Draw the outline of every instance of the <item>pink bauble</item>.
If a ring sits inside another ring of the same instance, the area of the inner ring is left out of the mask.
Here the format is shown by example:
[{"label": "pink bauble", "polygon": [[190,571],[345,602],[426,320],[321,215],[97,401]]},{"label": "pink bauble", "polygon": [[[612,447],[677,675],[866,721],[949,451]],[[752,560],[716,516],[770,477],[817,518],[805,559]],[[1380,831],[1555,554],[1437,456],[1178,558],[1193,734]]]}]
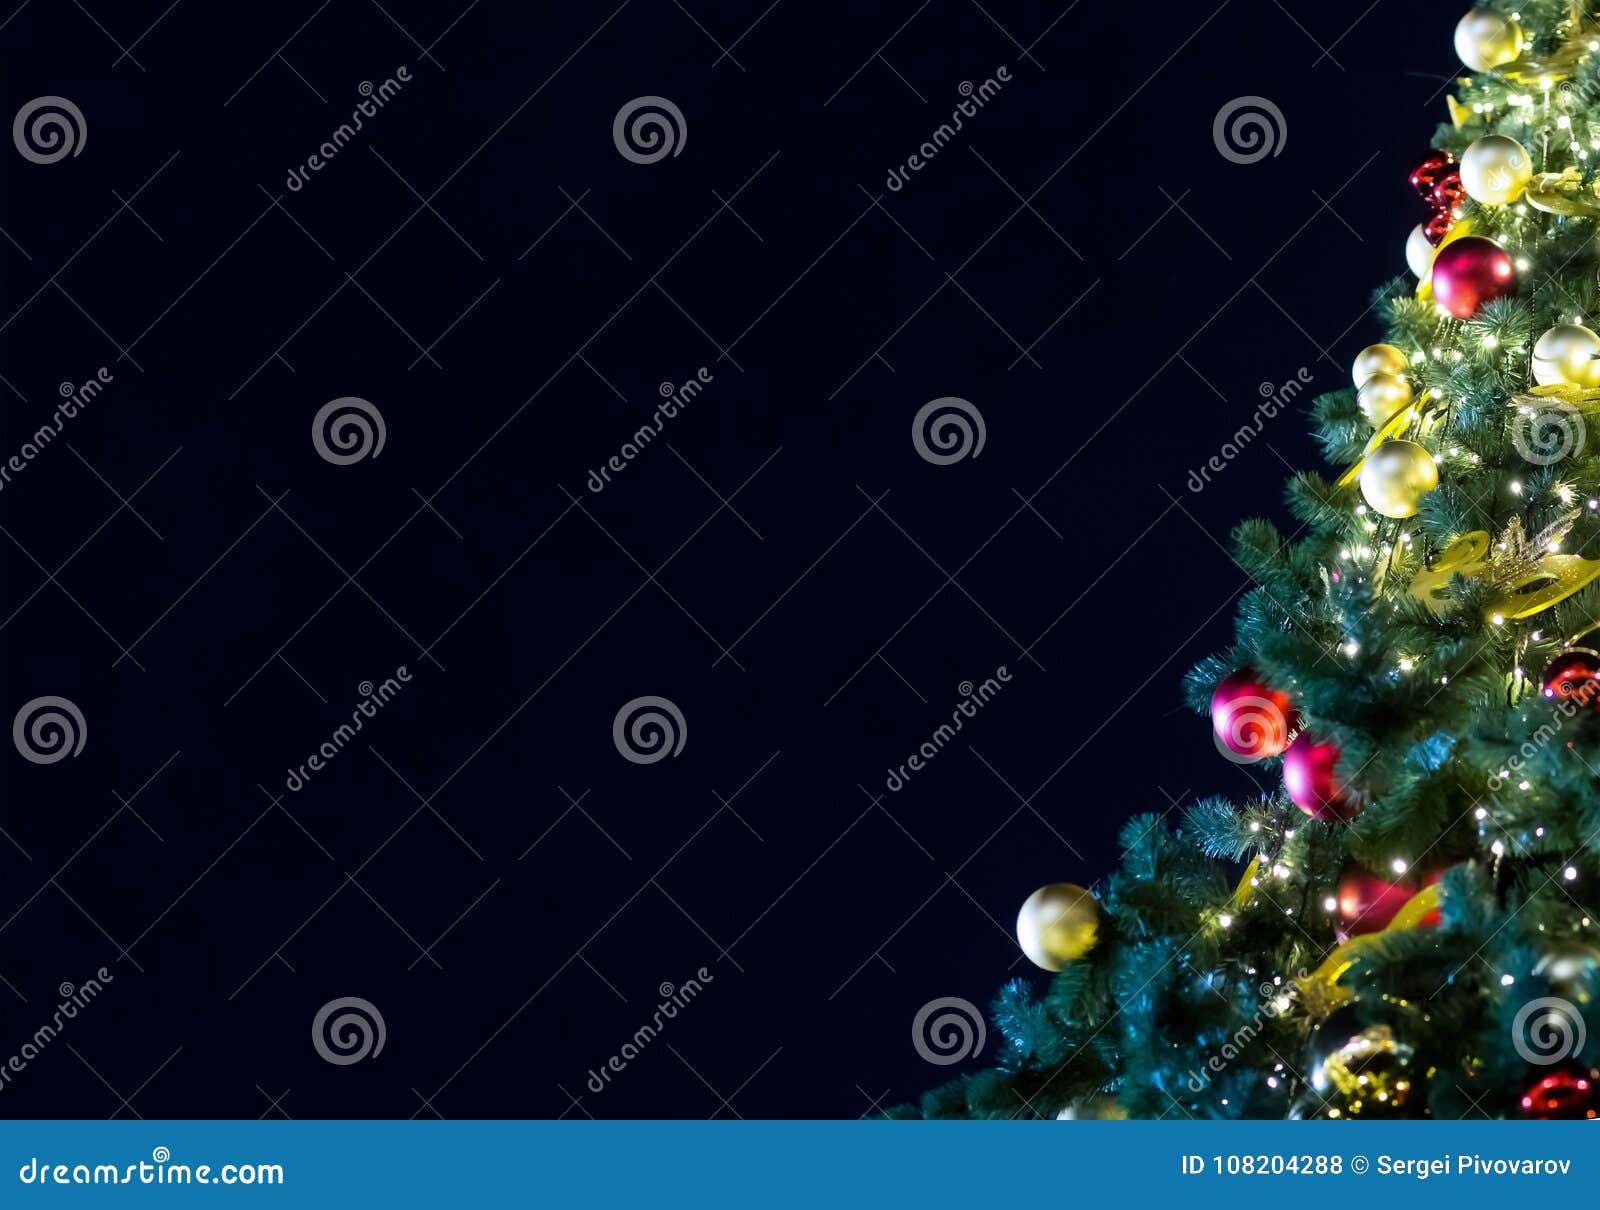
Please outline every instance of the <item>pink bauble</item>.
[{"label": "pink bauble", "polygon": [[1431,276],[1432,291],[1438,304],[1457,319],[1468,319],[1485,303],[1499,297],[1515,293],[1516,283],[1512,259],[1497,242],[1481,236],[1465,236],[1443,246],[1434,258]]},{"label": "pink bauble", "polygon": [[1246,667],[1232,672],[1218,684],[1211,702],[1211,717],[1218,742],[1236,755],[1251,761],[1279,755],[1287,748],[1296,720],[1288,695],[1267,686],[1252,668]]},{"label": "pink bauble", "polygon": [[[1341,877],[1338,892],[1338,906],[1341,918],[1350,935],[1360,935],[1385,930],[1403,906],[1417,893],[1418,886],[1388,881],[1353,865]],[[1423,926],[1437,925],[1442,917],[1436,908],[1417,922]],[[1440,882],[1442,871],[1432,871],[1421,879],[1422,887]]]},{"label": "pink bauble", "polygon": [[1283,757],[1283,775],[1285,789],[1290,799],[1307,815],[1317,819],[1349,819],[1355,812],[1355,806],[1334,771],[1341,752],[1334,743],[1319,741],[1304,731],[1290,744]]}]

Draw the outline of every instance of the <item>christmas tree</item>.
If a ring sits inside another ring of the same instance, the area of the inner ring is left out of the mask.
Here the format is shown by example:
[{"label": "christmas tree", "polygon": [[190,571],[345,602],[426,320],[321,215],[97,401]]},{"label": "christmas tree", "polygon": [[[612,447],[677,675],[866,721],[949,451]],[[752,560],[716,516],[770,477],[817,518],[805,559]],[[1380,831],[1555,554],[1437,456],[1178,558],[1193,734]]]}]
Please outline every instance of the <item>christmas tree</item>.
[{"label": "christmas tree", "polygon": [[1125,825],[1122,866],[1090,889],[1056,883],[1027,898],[1017,924],[1023,951],[1053,979],[1012,981],[991,1006],[1003,1052],[995,1067],[934,1090],[895,1116],[1216,1118],[1595,1117],[1600,1102],[1600,446],[1600,36],[1593,4],[1562,0],[1492,0],[1461,19],[1454,44],[1467,69],[1411,182],[1421,198],[1405,255],[1414,276],[1379,288],[1371,314],[1384,339],[1359,352],[1351,385],[1314,401],[1314,430],[1333,472],[1296,474],[1286,487],[1295,532],[1250,519],[1233,532],[1234,556],[1255,582],[1238,609],[1233,646],[1190,670],[1186,696],[1214,725],[1220,754],[1281,778],[1283,790],[1253,802],[1201,801],[1175,817],[1140,816]]}]

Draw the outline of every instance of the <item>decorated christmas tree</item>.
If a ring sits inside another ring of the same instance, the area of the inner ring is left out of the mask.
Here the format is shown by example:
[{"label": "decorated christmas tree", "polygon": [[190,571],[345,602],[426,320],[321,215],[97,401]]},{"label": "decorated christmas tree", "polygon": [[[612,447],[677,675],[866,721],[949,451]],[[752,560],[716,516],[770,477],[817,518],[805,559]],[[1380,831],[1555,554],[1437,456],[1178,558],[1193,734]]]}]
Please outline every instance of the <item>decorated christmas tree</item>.
[{"label": "decorated christmas tree", "polygon": [[1371,312],[1375,342],[1355,356],[1352,385],[1316,399],[1312,418],[1331,473],[1299,473],[1286,485],[1293,532],[1253,519],[1234,530],[1235,558],[1255,581],[1238,608],[1233,645],[1188,673],[1187,699],[1211,720],[1222,757],[1256,764],[1283,789],[1251,803],[1206,799],[1168,817],[1136,816],[1124,826],[1122,866],[1089,889],[1057,883],[1027,897],[1017,923],[1023,952],[1053,978],[1012,981],[991,1007],[1003,1049],[996,1066],[932,1091],[897,1116],[1216,1118],[1594,1118],[1600,1109],[1600,443],[1600,24],[1591,2],[1494,0],[1461,19],[1454,44],[1469,73],[1453,83],[1447,116],[1410,178],[1420,198],[1405,253],[1414,277],[1381,286]]}]

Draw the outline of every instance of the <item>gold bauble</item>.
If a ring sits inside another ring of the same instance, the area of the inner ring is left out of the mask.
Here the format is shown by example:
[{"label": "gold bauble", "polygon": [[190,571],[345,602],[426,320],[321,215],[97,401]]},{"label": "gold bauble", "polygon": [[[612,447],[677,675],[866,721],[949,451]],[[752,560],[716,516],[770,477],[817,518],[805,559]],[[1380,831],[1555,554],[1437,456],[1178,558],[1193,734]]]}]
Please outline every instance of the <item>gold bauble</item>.
[{"label": "gold bauble", "polygon": [[1057,883],[1038,888],[1023,904],[1017,919],[1017,936],[1023,952],[1036,965],[1048,971],[1059,971],[1066,963],[1087,954],[1096,944],[1099,912],[1091,891],[1073,884]]},{"label": "gold bauble", "polygon": [[1367,504],[1383,516],[1397,519],[1413,516],[1422,495],[1438,486],[1439,480],[1437,466],[1431,454],[1420,444],[1406,440],[1387,440],[1367,455],[1359,480],[1362,494]]},{"label": "gold bauble", "polygon": [[1486,72],[1517,59],[1521,53],[1522,32],[1516,22],[1501,13],[1481,7],[1474,7],[1457,24],[1454,41],[1456,52],[1463,63],[1473,71]]},{"label": "gold bauble", "polygon": [[1540,958],[1533,971],[1533,976],[1544,980],[1555,995],[1572,1003],[1584,1006],[1594,999],[1596,990],[1600,990],[1600,952],[1593,947],[1576,942],[1559,945]]},{"label": "gold bauble", "polygon": [[1392,345],[1380,343],[1368,346],[1361,351],[1355,360],[1352,371],[1353,384],[1359,390],[1373,374],[1384,373],[1403,376],[1408,365],[1404,352]]},{"label": "gold bauble", "polygon": [[1470,197],[1484,205],[1503,206],[1515,201],[1521,196],[1532,178],[1532,161],[1526,149],[1515,139],[1501,135],[1489,135],[1474,141],[1462,155],[1459,167],[1462,186]]},{"label": "gold bauble", "polygon": [[1097,1095],[1064,1107],[1057,1114],[1057,1120],[1127,1120],[1128,1115],[1126,1111],[1114,1097]]},{"label": "gold bauble", "polygon": [[1600,387],[1600,336],[1580,324],[1566,323],[1553,326],[1539,338],[1534,347],[1532,357],[1532,374],[1540,386],[1570,384],[1581,387]]},{"label": "gold bauble", "polygon": [[1358,392],[1358,402],[1363,415],[1369,425],[1375,429],[1381,428],[1386,422],[1412,402],[1413,396],[1409,382],[1404,377],[1391,373],[1380,373],[1369,376]]},{"label": "gold bauble", "polygon": [[1427,1083],[1430,1072],[1422,1072],[1415,1064],[1415,1047],[1396,1038],[1391,1025],[1375,1025],[1359,1031],[1311,1069],[1310,1088],[1321,1101],[1320,1112],[1304,1116],[1336,1118],[1410,1118],[1427,1116]]},{"label": "gold bauble", "polygon": [[1431,268],[1436,249],[1428,237],[1423,224],[1417,224],[1408,235],[1405,247],[1406,260],[1411,273],[1420,279],[1426,277]]}]

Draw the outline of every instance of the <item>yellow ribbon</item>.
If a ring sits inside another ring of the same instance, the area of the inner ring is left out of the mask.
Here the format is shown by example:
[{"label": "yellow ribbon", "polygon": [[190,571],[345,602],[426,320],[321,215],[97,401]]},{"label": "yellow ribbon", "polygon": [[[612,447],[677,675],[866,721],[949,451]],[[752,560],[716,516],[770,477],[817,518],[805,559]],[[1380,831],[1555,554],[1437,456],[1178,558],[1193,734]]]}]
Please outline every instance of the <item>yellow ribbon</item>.
[{"label": "yellow ribbon", "polygon": [[1251,860],[1238,884],[1234,893],[1234,905],[1236,910],[1243,909],[1252,895],[1254,890],[1253,883],[1259,873],[1260,859],[1259,855]]},{"label": "yellow ribbon", "polygon": [[1334,949],[1314,973],[1298,980],[1302,1001],[1314,1016],[1322,1016],[1352,999],[1354,994],[1338,982],[1362,954],[1378,945],[1383,939],[1395,933],[1415,927],[1429,914],[1439,908],[1440,886],[1436,883],[1420,890],[1412,896],[1383,930],[1352,938]]}]

